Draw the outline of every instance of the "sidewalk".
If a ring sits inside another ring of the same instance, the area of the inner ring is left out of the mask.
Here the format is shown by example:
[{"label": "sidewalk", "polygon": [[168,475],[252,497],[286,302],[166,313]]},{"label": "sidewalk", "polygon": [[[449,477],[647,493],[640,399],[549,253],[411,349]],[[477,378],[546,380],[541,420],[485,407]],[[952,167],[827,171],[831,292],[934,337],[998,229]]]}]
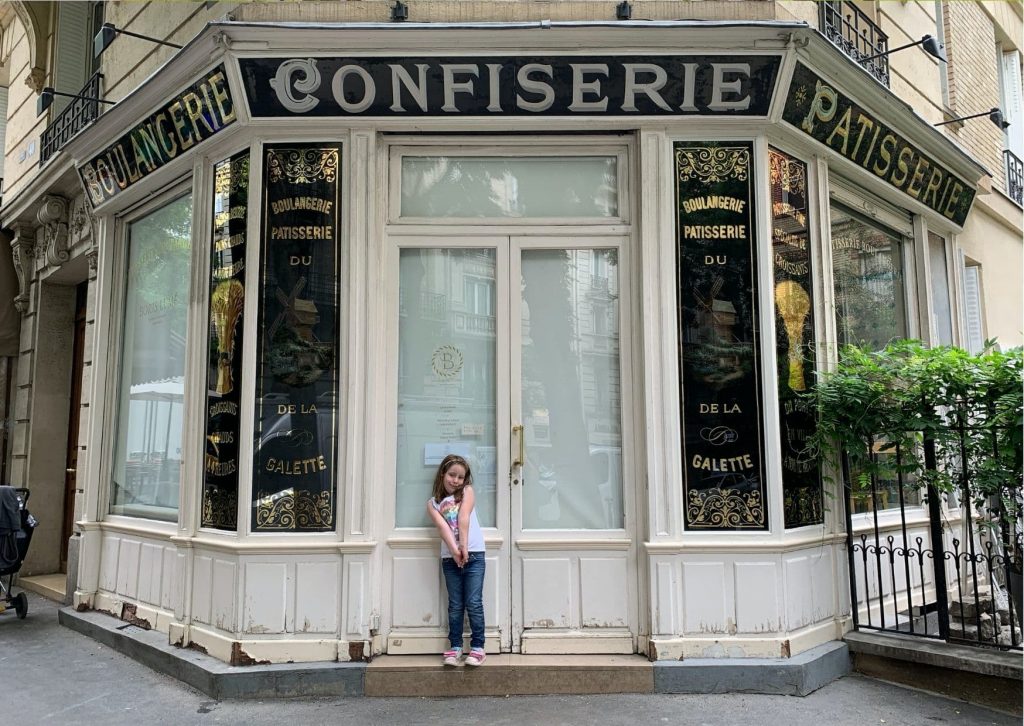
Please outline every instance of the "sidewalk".
[{"label": "sidewalk", "polygon": [[510,698],[337,698],[261,701],[215,701],[57,623],[57,604],[30,593],[29,616],[21,622],[10,612],[0,616],[0,681],[4,688],[3,719],[17,724],[230,724],[291,723],[361,725],[482,723],[524,726],[535,724],[622,726],[645,724],[806,724],[817,726],[868,724],[931,726],[938,724],[1019,724],[1018,718],[858,676],[847,676],[806,697],[735,695],[700,695],[522,696]]}]

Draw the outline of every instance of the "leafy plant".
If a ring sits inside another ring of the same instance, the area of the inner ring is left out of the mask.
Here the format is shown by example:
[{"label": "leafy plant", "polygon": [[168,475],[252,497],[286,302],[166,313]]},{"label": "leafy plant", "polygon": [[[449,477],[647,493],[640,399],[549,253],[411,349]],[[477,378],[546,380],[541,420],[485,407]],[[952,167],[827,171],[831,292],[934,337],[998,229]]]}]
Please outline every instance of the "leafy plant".
[{"label": "leafy plant", "polygon": [[[928,348],[918,341],[902,340],[875,352],[852,346],[842,349],[836,371],[824,375],[809,393],[818,413],[818,426],[808,445],[811,453],[837,465],[845,453],[853,479],[851,486],[855,498],[871,490],[871,481],[902,480],[907,488],[931,484],[947,495],[954,492],[978,512],[984,512],[990,525],[1001,530],[1004,543],[1017,538],[1021,514],[1022,438],[1024,390],[1024,357],[1020,348],[1002,352],[990,340],[978,356],[954,347]],[[929,467],[923,455],[932,441],[937,461]],[[1020,552],[1016,547],[1015,557],[1018,567]]]}]

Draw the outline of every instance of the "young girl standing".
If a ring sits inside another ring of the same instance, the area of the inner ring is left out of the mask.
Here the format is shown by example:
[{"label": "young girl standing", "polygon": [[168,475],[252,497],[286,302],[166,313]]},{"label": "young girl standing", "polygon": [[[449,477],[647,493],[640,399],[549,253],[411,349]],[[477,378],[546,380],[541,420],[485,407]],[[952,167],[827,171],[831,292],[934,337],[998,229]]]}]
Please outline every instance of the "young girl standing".
[{"label": "young girl standing", "polygon": [[471,630],[471,650],[465,661],[466,665],[479,666],[485,661],[485,626],[482,596],[485,567],[485,547],[482,533],[474,506],[475,502],[470,467],[463,457],[451,454],[442,459],[434,479],[432,496],[428,501],[428,513],[441,535],[441,549],[442,564],[448,595],[449,649],[443,653],[443,664],[457,666],[462,653],[464,613],[468,613]]}]

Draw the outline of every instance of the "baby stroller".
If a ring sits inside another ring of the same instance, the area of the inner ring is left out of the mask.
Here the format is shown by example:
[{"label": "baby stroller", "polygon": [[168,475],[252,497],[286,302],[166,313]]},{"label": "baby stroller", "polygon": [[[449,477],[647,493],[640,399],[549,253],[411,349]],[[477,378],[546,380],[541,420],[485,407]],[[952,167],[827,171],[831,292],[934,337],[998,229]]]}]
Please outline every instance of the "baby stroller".
[{"label": "baby stroller", "polygon": [[13,596],[13,589],[17,576],[27,552],[37,522],[27,509],[27,503],[30,493],[28,489],[0,486],[0,614],[12,604],[19,619],[25,619],[28,609],[28,601],[24,592]]}]

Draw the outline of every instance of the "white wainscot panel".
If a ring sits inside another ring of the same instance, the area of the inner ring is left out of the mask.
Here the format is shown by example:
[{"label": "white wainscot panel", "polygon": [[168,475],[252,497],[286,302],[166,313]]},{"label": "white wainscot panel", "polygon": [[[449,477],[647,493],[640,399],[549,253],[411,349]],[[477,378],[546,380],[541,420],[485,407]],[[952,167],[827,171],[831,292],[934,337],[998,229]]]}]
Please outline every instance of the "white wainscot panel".
[{"label": "white wainscot panel", "polygon": [[691,562],[683,564],[684,629],[689,633],[727,633],[732,623],[726,612],[726,564],[722,562],[695,563]]},{"label": "white wainscot panel", "polygon": [[781,628],[779,601],[778,567],[776,561],[744,562],[737,561],[734,566],[735,593],[737,620],[737,630],[742,633],[766,633],[779,632]]},{"label": "white wainscot panel", "polygon": [[117,593],[127,598],[134,600],[138,599],[139,564],[140,558],[141,544],[138,540],[122,538],[120,544],[120,550],[118,560]]},{"label": "white wainscot panel", "polygon": [[813,622],[818,622],[833,617],[835,608],[835,581],[833,572],[832,549],[822,547],[809,553],[811,584],[811,611],[810,616]]},{"label": "white wainscot panel", "polygon": [[678,590],[680,579],[677,575],[679,563],[670,561],[659,561],[654,563],[654,575],[653,579],[654,589],[652,601],[655,605],[655,610],[653,616],[653,635],[673,635],[678,634],[677,626],[678,620]]},{"label": "white wainscot panel", "polygon": [[812,594],[810,560],[806,554],[790,554],[785,557],[784,566],[786,589],[786,625],[788,629],[793,630],[800,628],[811,622]]},{"label": "white wainscot panel", "polygon": [[577,626],[572,615],[572,569],[570,560],[566,558],[524,558],[522,562],[523,574],[523,623],[526,628],[536,627],[543,628],[565,628]]},{"label": "white wainscot panel", "polygon": [[506,575],[502,572],[499,565],[500,561],[498,555],[486,557],[486,566],[483,593],[485,616],[485,624],[492,626],[503,621],[499,616],[498,607],[500,600],[500,585]]},{"label": "white wainscot panel", "polygon": [[141,547],[139,577],[138,600],[159,607],[161,603],[161,594],[163,577],[164,547],[159,544],[143,542]]},{"label": "white wainscot panel", "polygon": [[193,567],[192,618],[199,623],[211,624],[211,611],[213,580],[213,558],[208,555],[196,554]]},{"label": "white wainscot panel", "polygon": [[162,552],[163,562],[161,584],[161,596],[160,603],[161,607],[167,610],[178,610],[183,600],[183,576],[185,561],[185,553],[179,553],[174,547],[165,547]]},{"label": "white wainscot panel", "polygon": [[289,566],[284,563],[248,562],[244,566],[244,577],[243,624],[245,633],[281,633],[286,631],[288,615]]},{"label": "white wainscot panel", "polygon": [[[430,556],[411,556],[395,557],[393,562],[392,605],[392,626],[398,628],[421,627],[442,627],[444,618],[441,610],[442,594],[442,581],[440,571],[440,559],[432,552]],[[444,603],[448,599],[444,594]]]},{"label": "white wainscot panel", "polygon": [[118,560],[118,555],[120,548],[120,537],[104,533],[103,537],[99,584],[100,589],[107,592],[114,592],[117,584]]},{"label": "white wainscot panel", "polygon": [[582,627],[625,627],[629,624],[628,610],[627,563],[625,557],[603,558],[580,557]]},{"label": "white wainscot panel", "polygon": [[300,562],[296,564],[295,611],[295,632],[322,633],[336,633],[338,628],[339,606],[339,567],[336,557],[330,561],[320,562]]},{"label": "white wainscot panel", "polygon": [[366,600],[367,595],[366,582],[368,564],[361,559],[346,558],[346,569],[347,575],[345,579],[346,585],[346,633],[351,636],[367,637],[369,628],[365,614],[369,604]]},{"label": "white wainscot panel", "polygon": [[211,624],[219,629],[227,631],[234,631],[236,626],[235,620],[237,589],[237,561],[215,557],[213,563],[213,574],[211,616]]}]

